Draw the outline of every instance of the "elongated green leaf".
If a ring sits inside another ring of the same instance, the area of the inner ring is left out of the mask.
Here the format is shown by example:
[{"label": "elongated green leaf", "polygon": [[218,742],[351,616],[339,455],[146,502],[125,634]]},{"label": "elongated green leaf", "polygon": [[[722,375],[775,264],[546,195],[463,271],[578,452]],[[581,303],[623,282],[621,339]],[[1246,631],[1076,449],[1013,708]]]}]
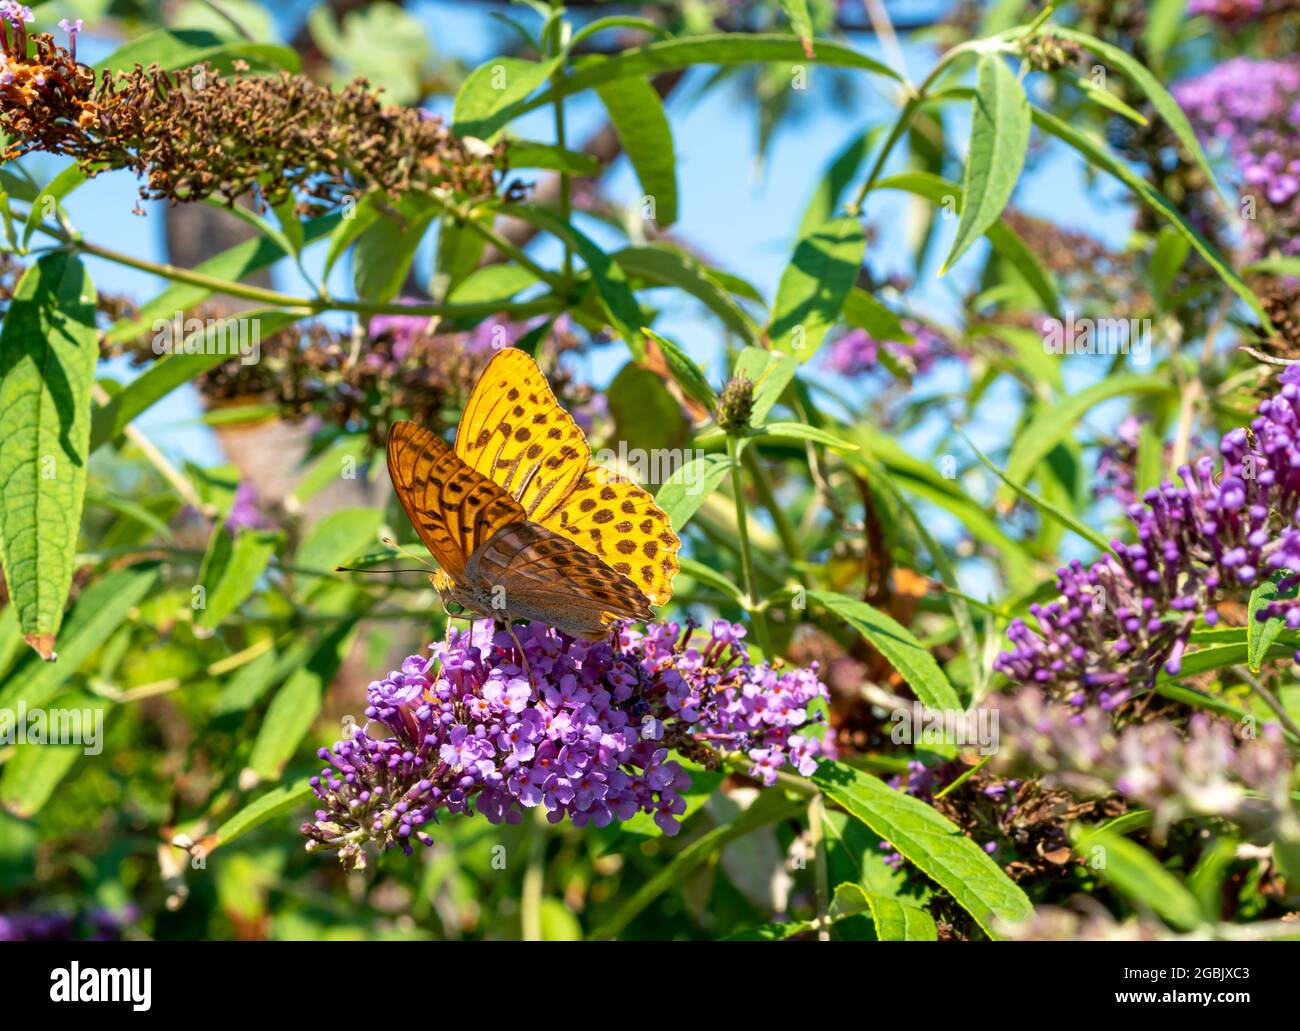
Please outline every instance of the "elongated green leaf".
[{"label": "elongated green leaf", "polygon": [[1094,83],[1089,77],[1081,76],[1074,79],[1074,83],[1092,102],[1141,126],[1149,125],[1148,119],[1107,89]]},{"label": "elongated green leaf", "polygon": [[453,107],[453,130],[457,135],[475,137],[490,141],[494,139],[506,122],[495,120],[493,116],[518,104],[547,80],[560,64],[558,58],[539,63],[518,58],[500,57],[492,59],[475,69],[465,80],[457,94]]},{"label": "elongated green leaf", "polygon": [[634,356],[639,359],[644,356],[644,346],[640,330],[647,322],[620,266],[591,239],[547,209],[529,205],[509,205],[508,213],[516,215],[558,237],[569,241],[579,254],[590,273],[613,326],[628,344]]},{"label": "elongated green leaf", "polygon": [[[1059,294],[1053,277],[1033,255],[1020,237],[1004,221],[996,220],[984,232],[993,249],[1016,268],[1029,284],[1049,312],[1056,313],[1060,308]],[[905,172],[879,180],[874,189],[897,189],[925,197],[935,204],[945,204],[948,197],[960,208],[965,202],[961,187],[939,176],[924,172]]]},{"label": "elongated green leaf", "polygon": [[879,941],[937,941],[937,929],[933,919],[928,912],[917,906],[907,904],[894,897],[863,893],[863,898],[870,911]]},{"label": "elongated green leaf", "polygon": [[205,605],[198,612],[195,619],[196,626],[211,630],[233,613],[251,595],[282,540],[282,536],[278,531],[262,530],[246,530],[237,534],[231,543],[224,528],[219,526],[214,532],[214,538],[226,544],[227,552],[219,563],[213,563],[207,570],[203,584],[205,591]]},{"label": "elongated green leaf", "polygon": [[802,237],[835,216],[843,193],[857,175],[874,142],[881,130],[881,126],[875,126],[850,140],[832,160],[803,213],[798,235]]},{"label": "elongated green leaf", "polygon": [[756,427],[762,425],[773,407],[793,380],[798,364],[798,359],[791,355],[775,353],[756,347],[745,347],[737,358],[733,371],[733,377],[745,377],[754,383],[754,395],[750,423]]},{"label": "elongated green leaf", "polygon": [[684,557],[679,559],[682,573],[698,581],[737,603],[742,603],[744,595],[736,583],[710,566],[698,561]]},{"label": "elongated green leaf", "polygon": [[1117,67],[1145,96],[1169,127],[1210,184],[1217,190],[1217,181],[1210,163],[1191,124],[1182,108],[1154,74],[1130,53],[1121,48],[1076,29],[1054,25],[1052,31],[1061,37],[1074,42],[1103,60]]},{"label": "elongated green leaf", "polygon": [[7,311],[0,337],[0,497],[0,554],[8,587],[25,639],[44,659],[53,659],[56,639],[70,587],[84,499],[90,427],[90,392],[99,351],[95,317],[95,290],[80,260],[64,251],[45,255],[23,273]]},{"label": "elongated green leaf", "polygon": [[[803,62],[806,58],[802,45],[788,35],[734,33],[673,38],[623,50],[608,57],[586,61],[567,76],[531,97],[497,107],[470,134],[485,138],[524,113],[551,104],[556,98],[570,95],[630,76],[650,76],[696,65],[711,64],[727,66],[761,62]],[[898,74],[882,63],[848,46],[824,39],[817,42],[816,64],[864,70],[899,82]]]},{"label": "elongated green leaf", "polygon": [[300,58],[290,47],[239,40],[227,40],[209,31],[200,29],[178,30],[162,28],[142,35],[126,43],[98,64],[97,69],[127,71],[139,64],[145,67],[155,63],[165,70],[181,70],[208,63],[220,72],[231,70],[236,60],[243,60],[256,69],[281,68],[290,72],[300,71]]},{"label": "elongated green leaf", "polygon": [[0,781],[0,802],[8,812],[25,819],[31,818],[42,809],[58,785],[83,753],[83,745],[54,743],[36,744],[17,745],[13,758],[2,767],[3,777]]},{"label": "elongated green leaf", "polygon": [[1129,898],[1136,907],[1153,911],[1172,926],[1188,932],[1203,922],[1201,907],[1193,894],[1151,854],[1130,839],[1103,829],[1083,829],[1076,826],[1070,829],[1076,850],[1111,884]]},{"label": "elongated green leaf", "polygon": [[[171,353],[155,362],[143,373],[93,413],[89,447],[91,452],[119,436],[133,420],[176,388],[223,362],[241,362],[241,354],[232,355],[227,348],[218,347],[218,343],[228,343],[228,335],[223,336],[223,326],[206,326],[201,334],[190,338],[196,353]],[[240,313],[239,318],[255,325],[259,340],[298,321],[300,315],[273,309],[256,309]]]},{"label": "elongated green leaf", "polygon": [[1177,40],[1181,29],[1185,23],[1187,0],[1154,0],[1148,5],[1147,22],[1142,37],[1154,68],[1160,68],[1168,51]]},{"label": "elongated green leaf", "polygon": [[1018,496],[1022,498],[1084,539],[1090,542],[1102,552],[1109,551],[1109,543],[1104,536],[1064,510],[1032,492],[1027,488],[1012,480],[987,458],[969,439],[965,438],[968,445],[981,463]]},{"label": "elongated green leaf", "polygon": [[45,664],[29,652],[6,679],[0,691],[0,707],[13,708],[20,699],[31,709],[44,706],[92,653],[104,643],[148,593],[159,576],[155,566],[119,569],[94,582],[81,594],[68,617],[61,636],[59,661]]},{"label": "elongated green leaf", "polygon": [[562,172],[581,177],[596,177],[600,171],[600,162],[594,155],[528,140],[511,139],[507,147],[508,164],[511,169],[526,168],[544,169]]},{"label": "elongated green leaf", "polygon": [[828,330],[838,319],[845,300],[856,279],[865,255],[866,239],[861,223],[854,217],[844,217],[822,225],[799,240],[791,261],[782,276],[774,304],[769,334],[776,350],[794,355],[804,363],[816,354]]},{"label": "elongated green leaf", "polygon": [[1215,271],[1223,282],[1247,304],[1266,327],[1272,325],[1258,297],[1237,274],[1218,250],[1184,218],[1173,203],[1113,153],[1108,147],[1062,120],[1035,106],[1032,113],[1034,124],[1069,144],[1094,165],[1124,183],[1145,203],[1187,238],[1193,247]]},{"label": "elongated green leaf", "polygon": [[342,619],[321,637],[304,666],[297,669],[279,689],[272,700],[254,743],[248,767],[257,777],[268,780],[278,778],[320,713],[323,695],[351,648],[361,613],[357,612]]},{"label": "elongated green leaf", "polygon": [[54,217],[58,205],[68,194],[87,181],[87,177],[78,164],[74,164],[65,168],[44,187],[32,203],[24,229],[22,240],[24,247],[28,244],[36,228],[43,222]]},{"label": "elongated green leaf", "polygon": [[645,327],[643,333],[657,345],[674,379],[686,395],[711,411],[717,403],[717,398],[704,373],[684,350],[673,341]]},{"label": "elongated green leaf", "polygon": [[828,797],[892,845],[900,854],[947,891],[993,939],[999,937],[999,922],[1020,922],[1032,914],[1032,903],[986,853],[943,816],[921,801],[892,789],[878,779],[835,761],[823,761],[812,778]]},{"label": "elongated green leaf", "polygon": [[331,512],[314,525],[305,537],[295,556],[295,574],[302,582],[301,587],[311,586],[318,578],[307,575],[308,571],[319,571],[323,574],[331,574],[335,566],[347,562],[376,544],[384,515],[382,509],[375,507],[350,507]]},{"label": "elongated green leaf", "polygon": [[279,786],[268,791],[240,810],[220,825],[216,831],[203,837],[197,844],[206,855],[218,847],[230,844],[255,828],[305,805],[314,794],[307,779],[302,779],[291,785]]},{"label": "elongated green leaf", "polygon": [[780,0],[781,6],[789,21],[792,30],[799,40],[804,50],[805,56],[810,60],[815,59],[815,51],[813,42],[814,30],[811,16],[807,0]]},{"label": "elongated green leaf", "polygon": [[813,591],[808,594],[809,600],[824,607],[843,619],[858,632],[890,662],[921,701],[930,709],[960,711],[963,707],[955,691],[933,657],[909,631],[890,616],[865,602],[835,592]]},{"label": "elongated green leaf", "polygon": [[869,293],[857,286],[850,290],[843,307],[843,319],[851,325],[864,330],[878,341],[895,341],[911,343],[914,337],[905,330],[899,317]]},{"label": "elongated green leaf", "polygon": [[1028,426],[1019,433],[1008,460],[1005,475],[1013,482],[1023,484],[1033,475],[1039,463],[1062,441],[1075,431],[1080,420],[1092,409],[1103,402],[1120,396],[1165,394],[1173,391],[1173,385],[1169,380],[1151,376],[1126,374],[1107,378],[1079,392],[1040,409]]},{"label": "elongated green leaf", "polygon": [[643,217],[648,216],[661,228],[671,226],[678,216],[678,191],[676,177],[676,159],[671,129],[659,95],[647,79],[639,77],[627,77],[597,87],[597,92],[609,115],[611,122],[636,173],[644,195],[640,206]]},{"label": "elongated green leaf", "polygon": [[[211,288],[177,281],[156,297],[142,305],[136,318],[122,318],[107,331],[109,342],[121,342],[157,332],[156,323],[174,319],[178,312],[187,312],[215,293]],[[271,265],[287,256],[286,252],[270,238],[257,238],[240,243],[199,264],[193,271],[214,279],[236,282]],[[353,225],[357,220],[345,221],[336,213],[303,223],[304,247],[327,234],[338,224]]]},{"label": "elongated green leaf", "polygon": [[356,239],[353,270],[357,295],[364,300],[380,303],[391,301],[400,292],[419,245],[438,211],[433,203],[416,195],[408,195],[389,204],[402,215],[401,221],[389,214],[383,214],[364,229]]},{"label": "elongated green leaf", "polygon": [[219,716],[234,712],[242,712],[252,707],[273,684],[278,670],[280,655],[272,648],[258,655],[255,659],[239,668],[224,684],[220,695],[213,708],[213,716]]},{"label": "elongated green leaf", "polygon": [[1028,145],[1031,122],[1030,105],[1022,85],[1000,53],[985,53],[979,58],[976,92],[973,103],[970,141],[963,182],[963,203],[956,238],[939,274],[953,265],[971,245],[997,221],[1011,196],[1023,166]]},{"label": "elongated green leaf", "polygon": [[850,451],[858,449],[858,445],[833,432],[802,423],[792,422],[769,422],[752,432],[752,439],[772,438],[794,440],[806,440],[825,445],[839,451]]},{"label": "elongated green leaf", "polygon": [[1291,576],[1290,571],[1279,571],[1252,591],[1249,599],[1246,629],[1249,643],[1248,660],[1249,669],[1254,673],[1259,673],[1266,655],[1286,624],[1282,616],[1274,616],[1262,621],[1258,617],[1259,612],[1274,600],[1293,600],[1297,595],[1300,585],[1293,584],[1283,591],[1279,589],[1280,583]]},{"label": "elongated green leaf", "polygon": [[682,464],[673,473],[659,488],[656,494],[656,503],[669,517],[672,527],[679,533],[711,493],[718,488],[730,470],[730,461],[726,456],[704,455]]},{"label": "elongated green leaf", "polygon": [[754,321],[710,270],[680,249],[664,244],[627,247],[613,254],[613,258],[629,276],[643,280],[650,286],[672,286],[684,290],[699,300],[748,343],[757,343],[760,333]]}]

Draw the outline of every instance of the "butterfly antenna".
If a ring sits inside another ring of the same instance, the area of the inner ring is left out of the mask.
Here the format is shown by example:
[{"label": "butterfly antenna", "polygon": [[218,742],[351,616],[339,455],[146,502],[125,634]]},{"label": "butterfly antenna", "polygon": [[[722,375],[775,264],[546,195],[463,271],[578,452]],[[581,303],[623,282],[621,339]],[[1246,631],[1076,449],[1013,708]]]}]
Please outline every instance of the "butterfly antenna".
[{"label": "butterfly antenna", "polygon": [[433,568],[432,564],[417,554],[396,543],[394,539],[387,536],[381,537],[381,542],[399,552],[429,568]]},{"label": "butterfly antenna", "polygon": [[333,571],[340,572],[348,572],[366,574],[395,573],[418,573],[423,574],[427,571],[424,569],[387,569],[363,568],[340,566],[336,566]]}]

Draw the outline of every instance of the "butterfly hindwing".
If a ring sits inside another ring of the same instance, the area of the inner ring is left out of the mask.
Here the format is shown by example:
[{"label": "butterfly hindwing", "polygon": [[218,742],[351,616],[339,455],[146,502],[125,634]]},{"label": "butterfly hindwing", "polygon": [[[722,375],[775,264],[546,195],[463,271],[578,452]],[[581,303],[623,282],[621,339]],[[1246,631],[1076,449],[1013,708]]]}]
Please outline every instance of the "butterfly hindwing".
[{"label": "butterfly hindwing", "polygon": [[444,571],[454,579],[463,578],[469,556],[505,526],[525,520],[521,506],[500,487],[464,463],[445,442],[432,433],[409,421],[398,421],[391,426],[387,443],[388,470],[397,496],[419,536]]},{"label": "butterfly hindwing", "polygon": [[529,519],[541,522],[569,493],[589,463],[592,452],[581,429],[557,401],[539,367],[528,354],[516,348],[503,348],[493,357],[480,376],[466,404],[456,437],[455,452],[468,466],[499,485],[520,503]]},{"label": "butterfly hindwing", "polygon": [[630,579],[653,605],[664,605],[672,596],[672,580],[680,568],[677,556],[680,544],[667,516],[645,489],[599,466],[590,466],[574,488],[541,524],[569,538],[596,556],[616,572]]}]

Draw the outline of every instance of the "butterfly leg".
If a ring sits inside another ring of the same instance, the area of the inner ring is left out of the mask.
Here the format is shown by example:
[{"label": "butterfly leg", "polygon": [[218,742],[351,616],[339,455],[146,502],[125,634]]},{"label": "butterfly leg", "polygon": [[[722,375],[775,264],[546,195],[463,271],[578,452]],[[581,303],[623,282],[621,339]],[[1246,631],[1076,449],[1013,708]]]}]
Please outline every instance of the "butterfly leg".
[{"label": "butterfly leg", "polygon": [[518,651],[523,668],[527,675],[531,675],[531,670],[524,649],[515,632],[513,626],[510,622],[506,621],[503,624]]}]

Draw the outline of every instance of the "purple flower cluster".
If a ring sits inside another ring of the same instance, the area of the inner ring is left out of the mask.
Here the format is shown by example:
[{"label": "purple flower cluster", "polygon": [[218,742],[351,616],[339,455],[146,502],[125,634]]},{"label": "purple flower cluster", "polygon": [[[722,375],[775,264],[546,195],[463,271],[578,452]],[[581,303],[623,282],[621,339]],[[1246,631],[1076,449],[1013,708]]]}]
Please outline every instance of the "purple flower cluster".
[{"label": "purple flower cluster", "polygon": [[1263,736],[1237,743],[1229,723],[1197,712],[1183,731],[1164,718],[1116,731],[1109,716],[1097,708],[1079,712],[1050,702],[1039,690],[1028,688],[999,703],[1000,746],[996,762],[1002,771],[1027,773],[1084,798],[1120,793],[1136,805],[1153,810],[1157,837],[1175,820],[1191,817],[1217,817],[1230,820],[1261,840],[1296,839],[1300,818],[1290,800],[1293,765],[1276,726],[1266,725]]},{"label": "purple flower cluster", "polygon": [[1136,472],[1139,438],[1142,422],[1138,417],[1130,415],[1120,422],[1116,429],[1114,441],[1100,449],[1093,496],[1099,499],[1110,496],[1127,508],[1138,501],[1136,491]]},{"label": "purple flower cluster", "polygon": [[781,670],[748,661],[742,629],[719,619],[702,642],[674,623],[652,625],[644,635],[624,628],[615,643],[575,641],[537,622],[516,630],[524,655],[520,656],[507,632],[484,620],[432,647],[432,658],[414,656],[368,690],[367,724],[319,755],[330,764],[310,782],[322,806],[303,828],[310,850],[336,850],[347,867],[363,866],[366,842],[411,851],[412,840],[432,844],[427,827],[440,813],[480,813],[493,823],[520,821],[524,810],[541,806],[551,822],[604,825],[645,811],[669,835],[677,832],[691,778],[670,756],[672,748],[705,761],[717,761],[717,751],[745,753],[752,775],[770,784],[787,763],[807,775],[825,749],[817,737],[800,732],[810,721],[809,703],[828,696],[814,670]]},{"label": "purple flower cluster", "polygon": [[918,374],[925,374],[931,371],[939,360],[955,355],[955,351],[950,341],[940,333],[923,324],[911,319],[902,319],[902,326],[913,339],[912,343],[891,340],[879,341],[862,329],[853,329],[836,339],[830,346],[828,361],[831,367],[842,374],[849,376],[863,375],[877,370],[882,363],[881,352],[886,352],[891,360]]},{"label": "purple flower cluster", "polygon": [[0,942],[37,941],[120,941],[126,926],[138,916],[133,906],[124,911],[116,912],[106,909],[95,909],[81,914],[74,912],[40,912],[28,911],[0,914]]},{"label": "purple flower cluster", "polygon": [[1243,193],[1253,198],[1257,209],[1246,220],[1246,242],[1256,256],[1268,253],[1274,246],[1287,255],[1300,255],[1300,139],[1294,129],[1300,114],[1300,60],[1277,61],[1235,58],[1175,87],[1175,97],[1204,136],[1224,141],[1237,167]]},{"label": "purple flower cluster", "polygon": [[[1207,456],[1179,469],[1182,487],[1167,482],[1145,494],[1143,504],[1131,504],[1127,513],[1136,530],[1137,543],[1111,542],[1112,551],[1087,568],[1078,560],[1057,571],[1061,600],[1029,609],[1043,631],[1041,635],[1017,618],[1007,629],[1013,649],[998,656],[995,667],[1015,683],[1039,685],[1079,706],[1094,699],[1109,711],[1152,683],[1162,667],[1175,676],[1194,624],[1202,615],[1211,626],[1218,618],[1212,606],[1222,592],[1249,590],[1272,575],[1284,591],[1300,580],[1288,572],[1300,571],[1300,530],[1295,523],[1300,497],[1300,367],[1291,366],[1281,374],[1278,394],[1262,402],[1249,432],[1238,428],[1221,441],[1222,471],[1216,481],[1214,462]],[[1262,608],[1259,619],[1282,616],[1290,627],[1300,627],[1300,601],[1277,600]]]},{"label": "purple flower cluster", "polygon": [[1188,6],[1189,16],[1204,15],[1226,26],[1237,27],[1262,18],[1266,16],[1300,9],[1300,3],[1295,0],[1191,0]]}]

